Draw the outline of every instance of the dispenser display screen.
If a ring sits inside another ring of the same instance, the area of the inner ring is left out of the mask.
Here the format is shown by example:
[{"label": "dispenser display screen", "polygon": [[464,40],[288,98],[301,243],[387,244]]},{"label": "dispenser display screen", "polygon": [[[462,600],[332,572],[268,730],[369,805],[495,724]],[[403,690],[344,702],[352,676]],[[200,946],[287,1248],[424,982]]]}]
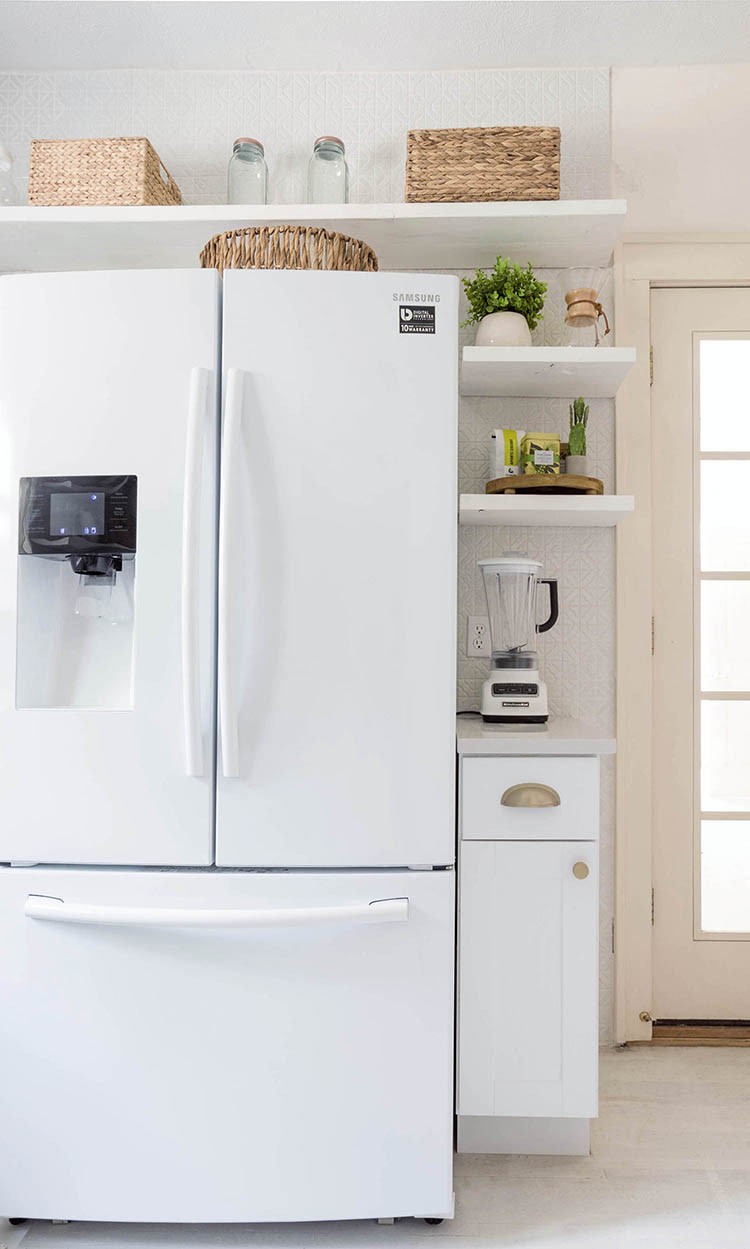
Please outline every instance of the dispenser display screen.
[{"label": "dispenser display screen", "polygon": [[111,553],[136,554],[137,480],[135,476],[87,475],[23,478],[19,479],[19,554],[44,555],[62,559],[77,555]]},{"label": "dispenser display screen", "polygon": [[50,493],[50,536],[98,536],[104,534],[105,522],[105,493],[101,491]]}]

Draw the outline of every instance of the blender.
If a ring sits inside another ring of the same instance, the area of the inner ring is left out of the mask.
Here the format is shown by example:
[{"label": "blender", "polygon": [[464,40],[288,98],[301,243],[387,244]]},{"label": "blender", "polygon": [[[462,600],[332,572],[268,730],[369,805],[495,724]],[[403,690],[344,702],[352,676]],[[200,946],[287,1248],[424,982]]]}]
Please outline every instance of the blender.
[{"label": "blender", "polygon": [[[547,690],[539,675],[538,657],[535,647],[536,635],[551,630],[558,618],[558,580],[540,577],[541,564],[524,556],[508,555],[480,561],[487,603],[491,638],[491,674],[482,687],[482,716],[486,722],[504,724],[541,724],[548,720]],[[549,587],[549,615],[541,624],[536,622],[538,589],[541,584]]]}]

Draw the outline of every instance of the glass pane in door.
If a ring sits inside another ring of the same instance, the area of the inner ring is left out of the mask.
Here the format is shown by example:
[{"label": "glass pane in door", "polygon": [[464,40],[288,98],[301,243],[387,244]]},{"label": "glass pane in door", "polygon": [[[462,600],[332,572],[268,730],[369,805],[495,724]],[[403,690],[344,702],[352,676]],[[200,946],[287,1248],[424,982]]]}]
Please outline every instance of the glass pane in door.
[{"label": "glass pane in door", "polygon": [[701,927],[704,932],[750,932],[750,821],[743,820],[721,821],[703,820],[701,826]]},{"label": "glass pane in door", "polygon": [[701,571],[750,571],[750,461],[702,461],[701,466],[700,535]]},{"label": "glass pane in door", "polygon": [[746,382],[750,374],[750,339],[701,339],[699,346],[700,390],[700,443],[702,451],[728,452],[733,451],[750,451],[750,391]]},{"label": "glass pane in door", "polygon": [[701,807],[704,812],[723,812],[750,811],[750,701],[703,701],[701,709]]},{"label": "glass pane in door", "polygon": [[750,691],[750,640],[748,636],[750,617],[750,580],[704,580],[700,586],[701,604],[701,690],[706,691]]}]

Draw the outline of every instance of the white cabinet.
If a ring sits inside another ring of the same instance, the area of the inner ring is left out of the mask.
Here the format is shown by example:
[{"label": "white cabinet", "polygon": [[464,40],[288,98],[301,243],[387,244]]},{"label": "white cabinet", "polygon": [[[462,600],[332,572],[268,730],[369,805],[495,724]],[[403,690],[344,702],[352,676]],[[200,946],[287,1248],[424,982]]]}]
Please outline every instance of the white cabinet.
[{"label": "white cabinet", "polygon": [[459,1064],[458,1109],[461,1116],[552,1116],[592,1117],[597,1114],[597,1005],[596,940],[598,899],[597,878],[597,846],[593,842],[468,842],[461,846]]},{"label": "white cabinet", "polygon": [[597,1114],[598,1054],[598,854],[599,753],[612,753],[614,742],[584,735],[583,727],[557,722],[536,739],[518,732],[483,729],[480,722],[459,723],[460,795],[457,1098],[459,1152],[540,1153],[588,1153],[589,1120]]}]

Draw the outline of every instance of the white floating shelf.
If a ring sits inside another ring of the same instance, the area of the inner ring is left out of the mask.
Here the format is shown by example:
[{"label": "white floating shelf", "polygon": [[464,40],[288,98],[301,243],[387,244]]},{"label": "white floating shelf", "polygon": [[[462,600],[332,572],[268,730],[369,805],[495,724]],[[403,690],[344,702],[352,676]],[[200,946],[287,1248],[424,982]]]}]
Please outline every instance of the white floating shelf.
[{"label": "white floating shelf", "polygon": [[626,203],[620,200],[436,204],[312,205],[128,207],[13,207],[0,209],[0,272],[86,270],[108,268],[194,267],[204,244],[217,233],[247,225],[317,225],[353,235],[374,247],[383,270],[466,269],[492,265],[498,253],[537,267],[600,267],[608,264],[624,223]]},{"label": "white floating shelf", "polygon": [[626,495],[603,495],[597,496],[575,495],[505,495],[461,494],[458,520],[461,525],[613,527],[634,511],[634,497]]},{"label": "white floating shelf", "polygon": [[461,393],[467,396],[528,397],[563,397],[612,398],[636,360],[635,348],[597,347],[464,347],[461,380]]}]

